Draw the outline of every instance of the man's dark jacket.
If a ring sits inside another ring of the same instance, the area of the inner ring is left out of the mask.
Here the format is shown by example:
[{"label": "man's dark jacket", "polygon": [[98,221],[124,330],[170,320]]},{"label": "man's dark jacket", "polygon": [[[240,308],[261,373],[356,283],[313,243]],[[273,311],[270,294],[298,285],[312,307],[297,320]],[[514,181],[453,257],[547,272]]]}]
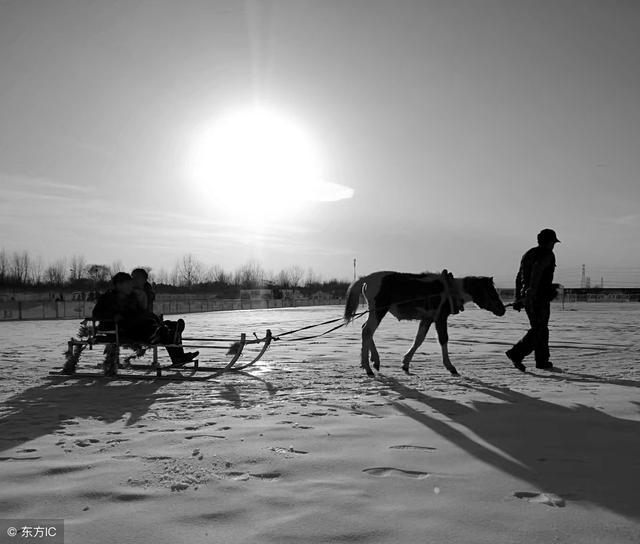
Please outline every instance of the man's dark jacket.
[{"label": "man's dark jacket", "polygon": [[[555,256],[552,250],[547,248],[538,246],[531,249],[524,254],[522,258],[519,272],[516,279],[516,298],[521,300],[526,298],[528,289],[536,287],[535,298],[540,301],[549,301],[556,297],[556,291],[553,281],[556,264]],[[531,284],[537,280],[537,287]],[[539,278],[533,278],[534,273]]]}]

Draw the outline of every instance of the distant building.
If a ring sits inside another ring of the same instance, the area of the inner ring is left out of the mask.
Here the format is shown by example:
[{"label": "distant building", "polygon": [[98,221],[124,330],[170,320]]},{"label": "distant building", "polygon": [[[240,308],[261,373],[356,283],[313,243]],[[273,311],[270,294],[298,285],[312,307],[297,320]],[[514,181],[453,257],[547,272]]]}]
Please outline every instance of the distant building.
[{"label": "distant building", "polygon": [[640,288],[603,288],[594,287],[590,288],[564,288],[564,299],[568,302],[640,302]]}]

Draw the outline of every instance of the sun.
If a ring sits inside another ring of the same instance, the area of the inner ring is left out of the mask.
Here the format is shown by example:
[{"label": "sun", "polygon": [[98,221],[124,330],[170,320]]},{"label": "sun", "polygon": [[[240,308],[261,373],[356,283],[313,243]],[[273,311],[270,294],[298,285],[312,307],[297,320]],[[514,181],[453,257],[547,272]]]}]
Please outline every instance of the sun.
[{"label": "sun", "polygon": [[260,107],[251,107],[227,112],[211,122],[206,124],[197,136],[189,160],[190,176],[206,199],[218,207],[238,206],[254,216],[263,217],[281,217],[298,212],[311,202],[334,201],[352,197],[353,192],[351,188],[327,181],[327,165],[318,145],[303,125],[294,118],[273,110]]}]

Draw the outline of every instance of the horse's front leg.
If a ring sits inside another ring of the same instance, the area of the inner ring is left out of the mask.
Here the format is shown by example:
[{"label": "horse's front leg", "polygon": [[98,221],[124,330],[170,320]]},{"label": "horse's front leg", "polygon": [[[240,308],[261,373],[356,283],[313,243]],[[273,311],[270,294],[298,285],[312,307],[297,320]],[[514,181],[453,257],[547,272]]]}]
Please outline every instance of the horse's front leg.
[{"label": "horse's front leg", "polygon": [[448,350],[448,341],[447,320],[446,316],[443,318],[439,318],[436,323],[436,327],[438,335],[438,339],[441,346],[443,359],[443,363],[445,367],[454,376],[459,376],[457,369],[453,365],[450,360]]},{"label": "horse's front leg", "polygon": [[431,325],[432,321],[427,319],[425,319],[420,322],[416,336],[413,344],[407,353],[404,355],[403,360],[402,368],[407,374],[409,371],[409,366],[415,353],[419,348],[424,341]]}]

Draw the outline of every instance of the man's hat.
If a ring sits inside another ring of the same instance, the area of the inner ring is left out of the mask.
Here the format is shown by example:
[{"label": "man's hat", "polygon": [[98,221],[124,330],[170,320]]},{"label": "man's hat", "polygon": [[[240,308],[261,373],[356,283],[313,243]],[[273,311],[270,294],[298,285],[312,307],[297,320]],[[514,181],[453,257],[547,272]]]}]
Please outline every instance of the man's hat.
[{"label": "man's hat", "polygon": [[537,237],[538,243],[543,244],[549,243],[551,242],[555,242],[559,243],[561,241],[557,237],[556,232],[551,229],[544,229],[540,231]]}]

